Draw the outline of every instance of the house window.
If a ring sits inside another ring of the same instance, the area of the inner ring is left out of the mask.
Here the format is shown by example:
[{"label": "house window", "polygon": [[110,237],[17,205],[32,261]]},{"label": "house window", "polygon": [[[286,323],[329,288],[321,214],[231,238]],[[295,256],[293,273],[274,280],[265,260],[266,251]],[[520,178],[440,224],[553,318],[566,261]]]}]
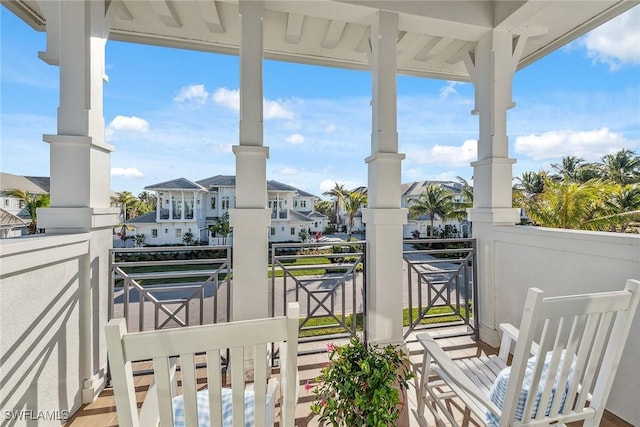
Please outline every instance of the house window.
[{"label": "house window", "polygon": [[179,237],[178,238],[182,237],[182,232],[181,228],[177,228],[175,231],[175,237]]},{"label": "house window", "polygon": [[298,201],[296,201],[298,200],[294,201],[294,208],[297,208],[298,206]]},{"label": "house window", "polygon": [[270,230],[270,234],[271,236],[275,236],[276,232],[276,231],[275,227],[271,227]]},{"label": "house window", "polygon": [[229,196],[225,196],[221,197],[221,208],[224,210],[228,210],[230,206],[230,200]]},{"label": "house window", "polygon": [[295,235],[295,227],[291,227],[290,231],[291,235]]},{"label": "house window", "polygon": [[216,200],[217,200],[214,196],[213,198],[212,196],[210,205],[211,209],[215,210],[216,208]]},{"label": "house window", "polygon": [[300,206],[303,208],[306,208],[306,200],[301,200],[300,202]]},{"label": "house window", "polygon": [[157,238],[158,236],[158,229],[154,229],[156,228],[152,229],[151,228],[151,232],[152,238]]},{"label": "house window", "polygon": [[9,199],[5,199],[4,202],[4,206],[9,206]]}]

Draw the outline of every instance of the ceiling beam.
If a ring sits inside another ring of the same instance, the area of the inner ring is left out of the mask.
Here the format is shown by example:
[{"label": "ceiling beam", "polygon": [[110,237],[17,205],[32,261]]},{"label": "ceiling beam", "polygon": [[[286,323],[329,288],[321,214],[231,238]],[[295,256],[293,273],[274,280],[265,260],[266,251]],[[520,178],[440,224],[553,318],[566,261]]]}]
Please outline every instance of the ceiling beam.
[{"label": "ceiling beam", "polygon": [[198,0],[199,9],[206,24],[210,32],[220,34],[226,33],[219,13],[218,6],[216,2],[212,0]]},{"label": "ceiling beam", "polygon": [[169,0],[149,0],[149,4],[154,13],[156,13],[164,24],[170,27],[179,28],[183,26],[173,6]]},{"label": "ceiling beam", "polygon": [[324,48],[333,48],[337,45],[341,38],[343,33],[346,26],[346,22],[342,21],[334,20],[330,20],[329,24],[326,32],[320,45]]},{"label": "ceiling beam", "polygon": [[294,44],[298,44],[301,38],[304,21],[304,15],[293,13],[288,13],[286,29],[285,40],[287,43]]}]

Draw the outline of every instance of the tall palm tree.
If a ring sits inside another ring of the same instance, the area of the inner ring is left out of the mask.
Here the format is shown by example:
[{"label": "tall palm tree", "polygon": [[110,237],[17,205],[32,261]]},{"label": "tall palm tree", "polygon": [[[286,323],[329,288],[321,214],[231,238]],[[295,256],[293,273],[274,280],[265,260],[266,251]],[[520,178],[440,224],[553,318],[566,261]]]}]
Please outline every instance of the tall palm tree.
[{"label": "tall palm tree", "polygon": [[551,167],[558,172],[559,175],[558,178],[567,181],[576,181],[580,169],[584,163],[584,159],[573,156],[564,156],[560,164],[551,164]]},{"label": "tall palm tree", "polygon": [[330,190],[323,193],[324,196],[329,196],[334,199],[334,203],[335,221],[337,227],[340,221],[339,214],[340,210],[340,206],[344,203],[345,198],[349,192],[344,188],[344,184],[339,184],[336,182],[334,182],[334,187]]},{"label": "tall palm tree", "polygon": [[128,218],[128,214],[132,209],[134,204],[137,199],[131,192],[127,191],[116,193],[116,197],[112,198],[112,202],[118,205],[121,210],[122,222],[126,222]]},{"label": "tall palm tree", "polygon": [[347,214],[349,221],[349,236],[351,236],[355,217],[360,210],[362,206],[367,204],[367,195],[360,193],[352,192],[347,195],[344,200],[345,206],[345,210]]},{"label": "tall palm tree", "polygon": [[453,193],[439,184],[429,184],[421,194],[417,198],[409,199],[409,213],[411,218],[414,219],[426,214],[430,216],[431,227],[429,235],[433,237],[434,227],[434,223],[436,216],[443,221],[456,215],[457,210],[453,198]]},{"label": "tall palm tree", "polygon": [[37,208],[50,206],[50,195],[46,194],[33,194],[26,190],[13,189],[8,194],[21,200],[25,205],[31,221],[28,227],[28,234],[35,234],[38,232],[37,221]]},{"label": "tall palm tree", "polygon": [[622,185],[640,182],[640,156],[637,156],[633,150],[623,149],[614,154],[605,155],[602,159],[602,172],[603,178]]}]

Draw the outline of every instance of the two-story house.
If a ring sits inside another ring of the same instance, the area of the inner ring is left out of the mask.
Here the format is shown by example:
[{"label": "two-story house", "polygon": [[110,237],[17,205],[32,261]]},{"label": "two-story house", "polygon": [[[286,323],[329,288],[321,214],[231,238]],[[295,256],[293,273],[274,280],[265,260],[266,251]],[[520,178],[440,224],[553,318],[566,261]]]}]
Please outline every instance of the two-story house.
[{"label": "two-story house", "polygon": [[[213,245],[232,242],[232,236],[225,237],[211,232],[210,227],[220,221],[228,211],[236,206],[235,188],[236,188],[235,176],[225,175],[219,175],[194,182],[181,178],[145,187],[145,190],[155,192],[158,202],[157,211],[127,221],[127,225],[135,227],[136,234],[145,236],[144,243],[150,245],[179,244],[184,242],[185,236],[189,232],[193,240],[205,241]],[[267,205],[271,212],[271,224],[268,231],[270,242],[302,241],[307,235],[325,231],[328,220],[326,216],[314,211],[314,204],[319,198],[309,193],[286,184],[271,180],[267,182]]]},{"label": "two-story house", "polygon": [[[437,184],[442,186],[448,190],[453,194],[453,202],[459,204],[469,202],[464,197],[462,184],[450,181],[416,181],[402,184],[401,191],[401,208],[409,208],[413,199],[417,199],[426,189],[431,184]],[[432,235],[430,231],[431,225],[431,217],[427,214],[416,218],[412,218],[408,216],[407,224],[403,225],[403,238],[413,238],[415,233],[419,233],[419,237],[426,237]],[[441,218],[435,217],[433,223],[435,229],[439,231],[450,230],[456,230],[456,236],[463,237],[470,237],[471,233],[470,223],[465,219],[446,218],[444,222]],[[353,233],[365,231],[367,225],[362,222],[362,215],[360,210],[355,216],[353,220]],[[342,204],[339,214],[342,224],[348,224],[348,214]],[[360,186],[349,191],[355,193],[367,194],[367,187]],[[366,208],[365,204],[361,208]],[[344,227],[346,232],[346,225]]]}]

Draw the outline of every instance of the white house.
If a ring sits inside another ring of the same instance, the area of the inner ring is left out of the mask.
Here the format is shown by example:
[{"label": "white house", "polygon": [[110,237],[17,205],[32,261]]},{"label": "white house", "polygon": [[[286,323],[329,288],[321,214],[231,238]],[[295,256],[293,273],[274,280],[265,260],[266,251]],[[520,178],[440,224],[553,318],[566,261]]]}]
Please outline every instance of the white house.
[{"label": "white house", "polygon": [[[433,184],[439,184],[451,192],[455,203],[462,203],[467,202],[464,198],[462,190],[462,184],[450,181],[416,181],[408,183],[401,184],[401,208],[408,208],[411,204],[411,200],[419,197],[419,195],[425,191],[427,186]],[[407,223],[403,225],[403,238],[412,238],[415,231],[419,231],[421,238],[430,235],[429,230],[431,226],[431,219],[428,213],[412,220],[407,210]],[[443,230],[454,227],[460,237],[470,237],[471,233],[470,224],[468,220],[464,219],[460,220],[451,218],[444,221],[437,216],[434,220],[434,228],[438,230]],[[362,220],[362,211],[355,214],[352,232],[361,232],[365,231],[365,225]],[[348,215],[343,205],[341,205],[339,215],[341,219],[340,224],[348,224],[349,220]],[[349,191],[367,195],[367,187],[358,187]],[[360,209],[366,209],[367,205],[363,205]]]},{"label": "white house", "polygon": [[[194,182],[181,178],[145,187],[145,190],[155,192],[158,202],[157,210],[130,220],[125,223],[136,228],[136,234],[145,236],[144,243],[149,245],[182,244],[186,234],[191,233],[193,240],[205,241],[213,245],[225,243],[224,236],[212,235],[209,228],[228,212],[236,207],[236,177],[227,175],[218,175]],[[270,211],[271,223],[267,231],[270,242],[301,241],[306,235],[324,231],[328,220],[326,216],[314,210],[314,204],[319,198],[300,189],[275,181],[267,181],[268,207]],[[225,242],[231,244],[232,236]]]},{"label": "white house", "polygon": [[[470,201],[465,200],[462,190],[462,184],[450,181],[417,181],[403,184],[402,183],[401,206],[407,208],[411,205],[413,199],[417,199],[426,189],[429,185],[434,184],[440,185],[453,194],[453,203],[465,203]],[[403,234],[404,238],[411,238],[416,230],[420,233],[420,237],[426,237],[430,235],[431,220],[430,215],[426,214],[414,219],[409,216],[408,221],[403,227]],[[439,230],[443,230],[454,227],[460,237],[471,237],[470,223],[466,218],[461,220],[453,218],[449,218],[443,221],[441,217],[435,217],[433,223],[435,229]]]}]

